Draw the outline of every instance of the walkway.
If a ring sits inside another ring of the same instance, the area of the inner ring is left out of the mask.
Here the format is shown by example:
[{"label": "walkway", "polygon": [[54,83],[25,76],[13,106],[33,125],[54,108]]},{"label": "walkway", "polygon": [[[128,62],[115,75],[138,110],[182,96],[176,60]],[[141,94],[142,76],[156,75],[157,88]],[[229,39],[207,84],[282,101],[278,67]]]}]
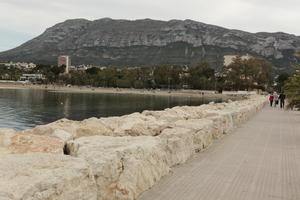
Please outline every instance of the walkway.
[{"label": "walkway", "polygon": [[263,111],[258,114],[252,119],[230,134],[217,141],[205,151],[197,154],[185,164],[174,168],[173,173],[162,179],[158,185],[154,186],[151,190],[144,193],[138,200],[300,200],[300,112],[285,111],[275,108],[266,107]]}]

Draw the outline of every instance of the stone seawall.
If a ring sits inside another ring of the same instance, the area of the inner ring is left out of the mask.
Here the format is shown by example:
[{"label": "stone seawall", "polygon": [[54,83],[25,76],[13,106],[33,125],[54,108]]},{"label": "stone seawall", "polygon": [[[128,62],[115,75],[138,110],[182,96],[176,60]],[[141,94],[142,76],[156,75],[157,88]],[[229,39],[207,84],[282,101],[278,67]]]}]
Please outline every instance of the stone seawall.
[{"label": "stone seawall", "polygon": [[171,170],[173,166],[184,163],[194,154],[208,147],[215,140],[230,132],[263,108],[267,101],[266,97],[260,96],[251,96],[247,99],[233,102],[203,105],[190,107],[186,106],[172,108],[161,111],[146,111],[118,117],[99,118],[91,118],[80,122],[63,119],[46,125],[38,126],[32,129],[18,132],[8,129],[0,129],[0,200],[73,200],[77,199],[90,200],[134,200],[143,192],[149,189]]}]

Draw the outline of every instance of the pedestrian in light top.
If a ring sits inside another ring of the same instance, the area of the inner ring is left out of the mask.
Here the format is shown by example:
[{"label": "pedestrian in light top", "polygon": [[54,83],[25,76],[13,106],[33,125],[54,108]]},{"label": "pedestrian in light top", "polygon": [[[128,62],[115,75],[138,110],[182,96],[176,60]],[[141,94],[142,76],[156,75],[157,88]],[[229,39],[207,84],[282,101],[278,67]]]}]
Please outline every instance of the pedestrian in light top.
[{"label": "pedestrian in light top", "polygon": [[276,107],[279,101],[279,97],[277,93],[275,92],[273,96],[274,96],[274,107]]}]

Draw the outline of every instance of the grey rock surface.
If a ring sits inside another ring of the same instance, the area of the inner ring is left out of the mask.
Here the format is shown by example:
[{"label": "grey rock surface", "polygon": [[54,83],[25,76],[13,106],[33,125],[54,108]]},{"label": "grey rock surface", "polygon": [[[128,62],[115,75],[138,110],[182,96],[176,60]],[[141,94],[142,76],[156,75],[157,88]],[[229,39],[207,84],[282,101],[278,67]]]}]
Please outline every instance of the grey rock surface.
[{"label": "grey rock surface", "polygon": [[89,64],[106,65],[129,66],[146,65],[169,64],[177,64],[194,65],[204,60],[208,60],[216,67],[221,67],[223,63],[223,56],[234,54],[248,54],[265,58],[270,61],[275,65],[277,70],[290,71],[292,63],[297,63],[300,59],[292,55],[300,50],[300,37],[295,35],[278,32],[276,33],[252,33],[236,30],[228,29],[191,20],[179,20],[161,21],[148,19],[129,21],[131,20],[116,20],[108,18],[104,18],[98,20],[92,21],[81,19],[68,20],[64,22],[47,29],[44,33],[16,48],[5,52],[0,53],[0,61],[10,60],[19,61],[32,61],[38,63],[56,63],[58,56],[64,54],[71,55],[73,64]]}]

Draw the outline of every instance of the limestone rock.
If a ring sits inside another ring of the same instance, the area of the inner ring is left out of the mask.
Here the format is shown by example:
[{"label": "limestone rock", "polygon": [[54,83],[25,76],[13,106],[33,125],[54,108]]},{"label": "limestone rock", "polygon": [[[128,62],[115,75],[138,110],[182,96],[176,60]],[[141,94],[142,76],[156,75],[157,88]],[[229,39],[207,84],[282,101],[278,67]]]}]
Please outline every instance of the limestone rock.
[{"label": "limestone rock", "polygon": [[165,148],[165,152],[167,153],[167,157],[168,165],[172,166],[184,163],[195,153],[193,146],[193,130],[184,128],[176,127],[172,128],[168,128],[164,130],[163,131],[160,135],[159,137],[160,137]]},{"label": "limestone rock", "polygon": [[43,135],[60,138],[61,140],[66,141],[85,136],[104,135],[111,135],[113,134],[111,129],[109,129],[107,125],[103,124],[102,121],[96,118],[92,118],[81,121],[81,122],[64,119],[62,119],[46,125],[41,125],[34,128],[22,132],[28,134]]},{"label": "limestone rock", "polygon": [[198,108],[194,106],[177,106],[170,109],[174,111],[178,114],[176,115],[178,115],[185,119],[198,119],[203,117],[203,113],[201,111],[199,112],[200,111],[194,108]]},{"label": "limestone rock", "polygon": [[16,155],[7,155],[1,156],[0,163],[0,199],[3,200],[80,200],[97,200],[96,185],[88,165],[85,161],[77,158],[73,158],[69,156],[40,153],[28,153],[30,154]]},{"label": "limestone rock", "polygon": [[213,139],[213,130],[214,132],[213,126],[213,122],[212,120],[204,119],[192,119],[190,120],[180,120],[175,122],[170,126],[175,127],[179,127],[192,130],[191,135],[192,133],[193,146],[195,151],[198,152],[207,147],[212,143]]},{"label": "limestone rock", "polygon": [[79,122],[78,126],[76,129],[75,134],[73,138],[78,138],[86,136],[93,136],[98,135],[109,136],[113,135],[113,131],[109,128],[109,126],[103,123],[100,119],[95,118],[92,118],[84,120],[81,122]]},{"label": "limestone rock", "polygon": [[124,137],[94,136],[92,137],[83,137],[73,141],[69,141],[67,145],[72,155],[73,156],[85,159],[90,165],[93,171],[97,183],[98,191],[98,200],[116,200],[121,199],[132,200],[137,198],[139,194],[140,194],[154,185],[160,178],[168,173],[171,167],[167,164],[166,154],[163,145],[158,137],[145,136],[133,137],[128,136]]},{"label": "limestone rock", "polygon": [[27,134],[42,135],[56,137],[61,139],[64,141],[66,141],[72,139],[75,133],[75,131],[78,125],[78,122],[66,119],[61,119],[49,124],[45,125],[36,126],[35,128],[23,131],[23,133]]},{"label": "limestone rock", "polygon": [[174,121],[186,119],[184,115],[181,115],[174,110],[170,109],[166,109],[162,111],[143,111],[142,114],[146,116],[149,116],[153,117],[157,120],[161,121],[165,121],[167,123],[174,122]]},{"label": "limestone rock", "polygon": [[63,154],[64,145],[63,141],[59,139],[46,136],[40,136],[27,134],[17,133],[16,131],[9,129],[0,129],[0,153],[13,154],[23,154],[29,152],[41,152],[59,154]]},{"label": "limestone rock", "polygon": [[160,134],[162,130],[166,128],[169,124],[163,121],[159,120],[158,120],[152,116],[147,116],[140,113],[133,113],[133,114],[120,117],[116,117],[102,118],[101,119],[103,123],[108,125],[113,131],[113,136],[155,136]]}]

